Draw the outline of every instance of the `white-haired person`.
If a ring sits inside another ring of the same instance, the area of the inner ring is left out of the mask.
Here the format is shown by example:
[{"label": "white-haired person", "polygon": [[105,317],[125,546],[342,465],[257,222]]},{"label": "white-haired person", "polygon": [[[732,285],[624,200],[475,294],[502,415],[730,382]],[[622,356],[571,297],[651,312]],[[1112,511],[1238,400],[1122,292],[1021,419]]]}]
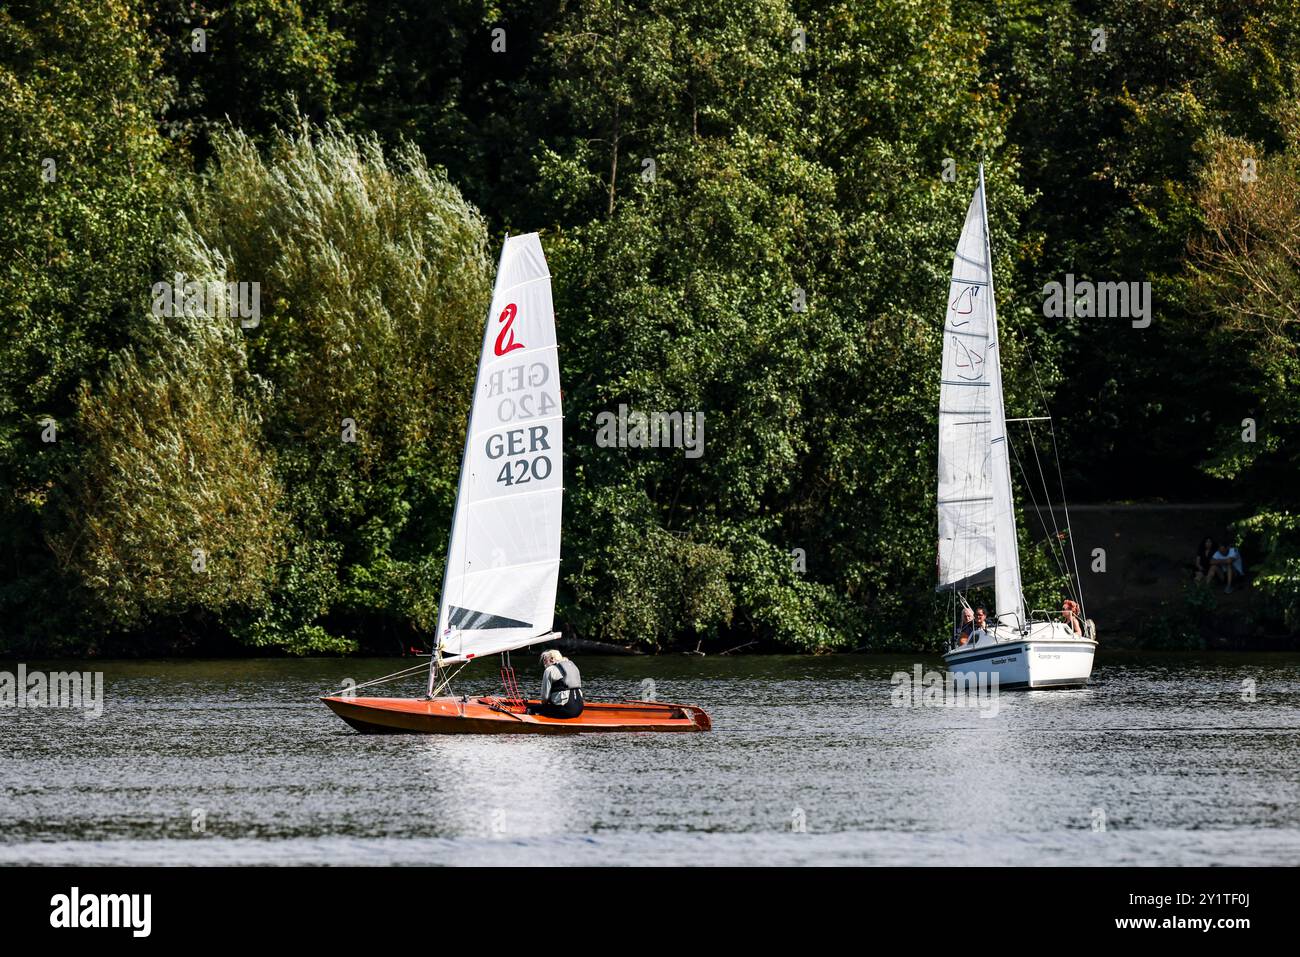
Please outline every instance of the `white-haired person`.
[{"label": "white-haired person", "polygon": [[552,649],[543,652],[539,658],[543,668],[542,689],[540,704],[528,706],[528,713],[557,718],[575,718],[581,714],[584,706],[581,688],[581,677],[576,665],[562,655],[560,651]]}]

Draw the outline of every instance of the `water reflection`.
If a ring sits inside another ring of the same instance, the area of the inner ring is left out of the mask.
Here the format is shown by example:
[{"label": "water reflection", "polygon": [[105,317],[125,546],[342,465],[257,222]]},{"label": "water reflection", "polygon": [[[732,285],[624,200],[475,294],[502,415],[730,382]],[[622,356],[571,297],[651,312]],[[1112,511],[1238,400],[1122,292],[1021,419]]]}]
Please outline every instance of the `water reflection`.
[{"label": "water reflection", "polygon": [[534,737],[526,735],[480,736],[467,735],[408,739],[420,753],[422,778],[432,789],[430,813],[438,817],[440,834],[504,839],[562,834],[587,824],[591,810],[581,805],[581,784],[594,773],[581,746],[575,746],[575,739]]}]

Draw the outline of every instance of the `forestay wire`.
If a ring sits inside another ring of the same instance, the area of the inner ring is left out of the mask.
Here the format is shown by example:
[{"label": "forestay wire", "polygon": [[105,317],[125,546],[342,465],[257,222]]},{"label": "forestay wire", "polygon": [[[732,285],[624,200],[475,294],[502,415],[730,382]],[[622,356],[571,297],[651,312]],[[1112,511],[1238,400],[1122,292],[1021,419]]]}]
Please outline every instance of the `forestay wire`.
[{"label": "forestay wire", "polygon": [[[331,693],[327,697],[346,695],[359,689],[396,681],[413,675],[421,671],[428,671],[429,666],[422,663],[400,671],[341,689]],[[445,678],[435,690],[441,690],[449,686],[451,679],[469,662],[465,662],[450,675]]]}]

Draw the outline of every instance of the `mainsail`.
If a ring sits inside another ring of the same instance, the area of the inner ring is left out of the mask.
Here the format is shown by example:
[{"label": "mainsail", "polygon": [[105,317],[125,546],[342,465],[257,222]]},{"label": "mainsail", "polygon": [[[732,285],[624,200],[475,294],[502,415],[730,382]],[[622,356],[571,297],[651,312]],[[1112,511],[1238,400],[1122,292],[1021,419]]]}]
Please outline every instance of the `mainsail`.
[{"label": "mainsail", "polygon": [[443,663],[503,652],[542,640],[551,633],[559,570],[562,498],[562,421],[558,362],[550,274],[536,233],[507,238],[502,253],[482,346],[459,483],[437,629]]},{"label": "mainsail", "polygon": [[953,262],[944,339],[939,415],[938,496],[938,571],[940,588],[965,588],[994,583],[997,614],[1005,622],[1025,623],[1005,421],[983,171],[981,164],[978,188],[970,203]]}]

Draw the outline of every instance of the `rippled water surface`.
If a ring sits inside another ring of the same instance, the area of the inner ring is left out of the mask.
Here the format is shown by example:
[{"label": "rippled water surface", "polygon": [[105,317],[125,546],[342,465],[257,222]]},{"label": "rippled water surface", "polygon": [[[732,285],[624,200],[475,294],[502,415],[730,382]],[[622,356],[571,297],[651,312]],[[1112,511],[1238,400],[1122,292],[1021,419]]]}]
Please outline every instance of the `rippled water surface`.
[{"label": "rippled water surface", "polygon": [[[106,706],[98,721],[70,711],[0,708],[0,863],[727,864],[1300,864],[1300,655],[1139,655],[1102,652],[1088,689],[1006,693],[989,709],[892,707],[890,676],[911,669],[917,659],[887,656],[579,658],[589,699],[637,697],[649,677],[659,699],[701,704],[714,716],[713,733],[571,736],[364,736],[354,732],[315,699],[350,678],[361,680],[398,670],[411,660],[205,661],[105,662]],[[496,685],[494,666],[485,663],[458,691],[486,693]],[[79,665],[28,662],[28,668],[68,669]],[[419,694],[413,683],[393,693]]]}]

